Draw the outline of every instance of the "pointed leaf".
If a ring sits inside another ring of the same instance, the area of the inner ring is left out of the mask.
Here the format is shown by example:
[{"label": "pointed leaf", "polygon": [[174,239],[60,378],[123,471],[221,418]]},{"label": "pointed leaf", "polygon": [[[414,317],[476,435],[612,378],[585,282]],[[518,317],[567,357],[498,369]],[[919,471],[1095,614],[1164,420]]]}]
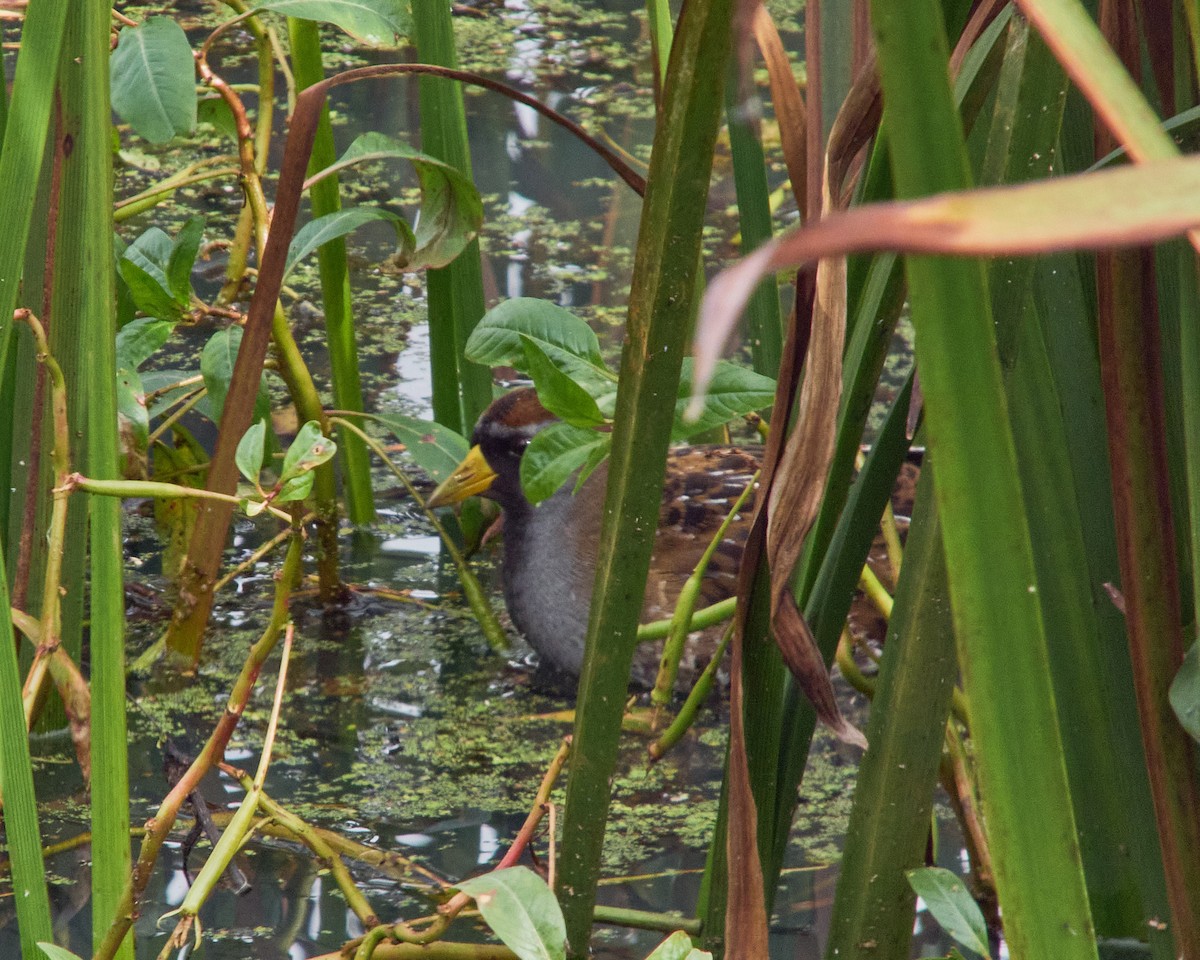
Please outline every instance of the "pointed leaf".
[{"label": "pointed leaf", "polygon": [[116,342],[116,363],[117,369],[135,370],[158,350],[169,337],[174,325],[170,322],[149,317],[131,320],[118,332]]},{"label": "pointed leaf", "polygon": [[520,470],[522,486],[527,498],[536,504],[552,495],[578,470],[590,461],[598,448],[606,449],[611,443],[611,434],[577,427],[564,423],[556,423],[540,431],[534,436],[522,457]]},{"label": "pointed leaf", "polygon": [[178,319],[182,312],[171,291],[167,274],[173,243],[166,233],[155,227],[151,227],[138,237],[124,252],[117,264],[122,277],[127,283],[137,309],[156,318],[173,321]]},{"label": "pointed leaf", "polygon": [[384,221],[391,223],[396,230],[402,257],[413,250],[416,242],[411,229],[401,217],[389,211],[376,207],[346,207],[333,213],[316,218],[297,231],[291,243],[286,262],[284,275],[286,279],[299,261],[330,240],[345,236],[366,223]]},{"label": "pointed leaf", "polygon": [[243,332],[240,326],[231,326],[213,335],[202,350],[200,368],[208,393],[209,406],[211,419],[219,424],[223,410],[225,397],[228,392],[237,355]]},{"label": "pointed leaf", "polygon": [[39,942],[38,946],[46,955],[51,960],[81,960],[78,955],[64,948],[52,943],[44,942]]},{"label": "pointed leaf", "polygon": [[596,399],[601,411],[609,414],[616,394],[616,375],[606,367],[600,353],[598,339],[588,325],[569,311],[543,300],[521,297],[503,302],[482,316],[468,340],[464,350],[468,358],[479,364],[524,366],[525,353],[521,338],[522,334],[532,339],[554,364]]},{"label": "pointed leaf", "polygon": [[401,265],[408,270],[443,266],[453,260],[478,233],[483,221],[482,201],[472,181],[453,167],[413,148],[402,141],[378,132],[367,132],[356,138],[339,160],[309,178],[309,185],[354,164],[372,161],[402,159],[410,161],[418,175],[422,196],[415,234],[416,250],[408,254]]},{"label": "pointed leaf", "polygon": [[438,423],[410,417],[401,414],[380,415],[374,419],[388,428],[404,446],[409,455],[437,484],[449,477],[468,452],[471,444],[456,432]]},{"label": "pointed leaf", "polygon": [[183,29],[172,18],[152,17],[138,26],[123,28],[110,61],[112,107],[141,136],[153,143],[164,143],[176,135],[189,133],[195,128],[197,103],[194,62],[191,49]]},{"label": "pointed leaf", "polygon": [[399,0],[269,0],[254,9],[269,10],[289,16],[334,24],[349,35],[369,46],[380,47],[396,47],[411,31],[411,21],[405,5]]},{"label": "pointed leaf", "polygon": [[185,310],[190,303],[191,289],[191,272],[202,240],[204,228],[204,220],[199,217],[191,217],[180,230],[172,245],[166,268],[166,275],[169,291],[175,300]]},{"label": "pointed leaf", "polygon": [[947,869],[936,867],[927,867],[907,871],[906,875],[912,888],[924,901],[930,912],[946,932],[963,946],[984,957],[989,957],[986,926],[982,913],[960,878]]},{"label": "pointed leaf", "polygon": [[564,922],[557,900],[542,879],[525,867],[515,867],[496,871],[458,883],[458,889],[474,898],[482,916],[499,938],[523,960],[558,960],[565,957],[566,935]]},{"label": "pointed leaf", "polygon": [[774,400],[775,380],[726,361],[718,361],[704,397],[704,405],[696,420],[685,422],[684,415],[692,394],[692,374],[693,366],[691,358],[685,358],[683,362],[672,439],[677,441],[720,426],[750,413],[770,407]]},{"label": "pointed leaf", "polygon": [[604,418],[595,400],[546,354],[535,341],[522,333],[520,337],[525,355],[524,369],[534,381],[539,399],[548,410],[567,423],[582,427],[598,426],[604,422]]}]

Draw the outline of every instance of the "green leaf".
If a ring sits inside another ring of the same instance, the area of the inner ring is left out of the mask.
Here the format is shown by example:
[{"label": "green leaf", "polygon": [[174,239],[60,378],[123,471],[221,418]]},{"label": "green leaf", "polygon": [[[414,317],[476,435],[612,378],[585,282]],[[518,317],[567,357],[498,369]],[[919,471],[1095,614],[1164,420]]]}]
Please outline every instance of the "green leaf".
[{"label": "green leaf", "polygon": [[82,960],[78,955],[64,948],[52,943],[43,942],[39,942],[37,946],[52,960]]},{"label": "green leaf", "polygon": [[566,934],[562,915],[557,900],[544,881],[525,867],[514,867],[496,871],[461,882],[457,886],[463,892],[474,898],[482,916],[501,941],[523,960],[558,960],[565,957]]},{"label": "green leaf", "polygon": [[164,143],[176,135],[189,133],[195,128],[197,108],[194,62],[191,49],[183,29],[172,18],[152,17],[138,26],[123,28],[110,61],[112,107],[135,131],[151,143]]},{"label": "green leaf", "polygon": [[712,954],[695,948],[690,937],[684,931],[677,931],[673,933],[649,954],[646,960],[712,960]]},{"label": "green leaf", "polygon": [[751,370],[726,361],[718,361],[704,401],[704,408],[695,422],[685,423],[682,417],[692,395],[692,359],[684,358],[671,438],[676,441],[723,425],[735,419],[770,406],[774,399],[775,381]]},{"label": "green leaf", "polygon": [[595,400],[548,356],[535,341],[522,333],[520,337],[525,355],[524,369],[534,381],[539,399],[545,408],[569,424],[582,427],[596,426],[604,423],[604,418]]},{"label": "green leaf", "polygon": [[[331,459],[336,452],[336,444],[322,433],[319,424],[315,421],[308,421],[300,429],[285,455],[279,483],[282,487]],[[299,499],[293,496],[289,499]]]},{"label": "green leaf", "polygon": [[302,500],[309,496],[314,485],[315,475],[310,471],[290,479],[281,485],[274,499],[278,503]]},{"label": "green leaf", "polygon": [[443,266],[452,261],[479,232],[483,218],[482,202],[474,184],[457,169],[394,138],[380,132],[368,132],[357,137],[338,160],[315,175],[314,180],[333,174],[351,165],[372,161],[403,159],[412,163],[420,182],[422,198],[415,236],[416,251],[410,251],[401,265],[408,270]]},{"label": "green leaf", "polygon": [[116,363],[117,369],[135,370],[159,349],[169,337],[174,325],[170,322],[149,317],[132,320],[119,330],[116,340]]},{"label": "green leaf", "polygon": [[124,446],[140,453],[147,449],[149,432],[149,417],[145,403],[145,393],[139,374],[133,369],[124,369],[117,372],[117,406],[120,430],[124,440]]},{"label": "green leaf", "polygon": [[226,101],[221,96],[210,96],[199,99],[197,117],[198,122],[209,124],[235,142],[237,141],[237,133],[236,122]]},{"label": "green leaf", "polygon": [[156,227],[151,227],[139,236],[124,252],[117,263],[122,277],[127,283],[137,309],[156,318],[173,321],[177,320],[182,313],[181,306],[175,299],[171,291],[167,273],[174,244],[166,233]]},{"label": "green leaf", "polygon": [[269,10],[293,17],[331,23],[361,42],[373,47],[396,47],[411,31],[411,21],[405,5],[401,0],[270,0],[257,6],[255,10]]},{"label": "green leaf", "polygon": [[185,309],[189,306],[192,289],[191,284],[191,273],[202,239],[204,227],[204,219],[199,217],[191,217],[180,230],[173,242],[166,266],[166,276],[169,291],[176,302]]},{"label": "green leaf", "polygon": [[1200,643],[1194,643],[1186,655],[1169,689],[1169,700],[1181,724],[1193,739],[1200,741]]},{"label": "green leaf", "polygon": [[401,414],[379,415],[373,419],[388,428],[399,441],[404,444],[407,452],[413,459],[436,483],[440,483],[449,477],[471,448],[469,442],[456,432],[438,423],[410,417]]},{"label": "green leaf", "polygon": [[602,412],[610,415],[615,401],[617,376],[604,365],[596,335],[584,321],[562,308],[543,300],[522,297],[508,300],[489,311],[482,317],[465,344],[467,358],[482,365],[510,365],[522,368],[525,362],[525,351],[521,338],[522,334],[534,341],[550,360],[595,399]]},{"label": "green leaf", "polygon": [[258,420],[250,426],[239,442],[235,456],[235,461],[241,474],[252,484],[257,484],[266,453],[265,441],[266,437],[266,421]]},{"label": "green leaf", "polygon": [[299,261],[330,240],[345,236],[366,223],[384,221],[391,223],[395,228],[403,256],[410,255],[416,243],[412,230],[402,218],[392,212],[376,207],[365,206],[361,207],[346,207],[333,213],[316,218],[297,231],[290,245],[285,267],[285,280]]},{"label": "green leaf", "polygon": [[[142,372],[140,376],[147,397],[152,393],[180,383],[195,374],[173,369],[155,369]],[[149,413],[152,418],[159,415],[171,404],[179,400],[185,392],[195,387],[182,385],[158,395],[149,406]]]},{"label": "green leaf", "polygon": [[535,505],[553,494],[578,470],[591,460],[598,448],[606,450],[611,443],[611,434],[577,427],[564,423],[556,423],[540,431],[534,436],[522,457],[520,470],[522,486],[527,498]]},{"label": "green leaf", "polygon": [[234,325],[219,331],[212,336],[206,344],[201,353],[200,370],[208,392],[210,416],[214,423],[220,424],[225,398],[228,392],[237,355],[243,332],[241,327]]},{"label": "green leaf", "polygon": [[930,912],[946,932],[960,944],[985,958],[989,957],[986,926],[982,913],[960,878],[950,871],[939,867],[926,867],[906,871],[910,886],[924,901]]}]

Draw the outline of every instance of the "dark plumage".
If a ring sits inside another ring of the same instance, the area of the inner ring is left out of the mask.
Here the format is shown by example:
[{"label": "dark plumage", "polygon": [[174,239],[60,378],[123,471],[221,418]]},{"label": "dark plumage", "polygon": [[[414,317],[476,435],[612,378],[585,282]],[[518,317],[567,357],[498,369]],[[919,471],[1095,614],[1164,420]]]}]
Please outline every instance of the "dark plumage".
[{"label": "dark plumage", "polygon": [[[481,417],[474,431],[472,453],[429,500],[436,507],[479,495],[495,500],[504,512],[504,564],[505,598],[512,620],[543,659],[560,670],[576,676],[581,669],[607,474],[606,464],[598,467],[575,495],[573,480],[535,507],[520,490],[520,458],[534,434],[557,419],[542,407],[533,388],[522,388],[498,398]],[[672,449],[668,456],[661,513],[642,612],[643,622],[669,618],[682,586],[760,463],[755,452],[727,446],[697,446]],[[753,493],[710,561],[697,606],[705,606],[732,595],[753,505]],[[689,643],[681,675],[693,674],[709,659],[720,628]],[[633,680],[643,687],[652,684],[657,667],[658,651],[647,644],[635,659]]]}]

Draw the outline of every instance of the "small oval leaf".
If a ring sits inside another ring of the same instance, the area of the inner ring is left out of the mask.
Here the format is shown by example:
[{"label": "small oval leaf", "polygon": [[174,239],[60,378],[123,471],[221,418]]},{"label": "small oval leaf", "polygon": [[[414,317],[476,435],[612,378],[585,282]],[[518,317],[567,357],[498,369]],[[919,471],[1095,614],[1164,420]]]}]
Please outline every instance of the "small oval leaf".
[{"label": "small oval leaf", "polygon": [[265,440],[266,436],[266,422],[262,420],[257,420],[248,429],[239,442],[235,455],[235,462],[243,476],[252,484],[257,484],[266,452]]},{"label": "small oval leaf", "polygon": [[300,429],[285,455],[279,482],[281,487],[332,458],[336,452],[336,444],[322,433],[319,424],[315,421],[308,421]]}]

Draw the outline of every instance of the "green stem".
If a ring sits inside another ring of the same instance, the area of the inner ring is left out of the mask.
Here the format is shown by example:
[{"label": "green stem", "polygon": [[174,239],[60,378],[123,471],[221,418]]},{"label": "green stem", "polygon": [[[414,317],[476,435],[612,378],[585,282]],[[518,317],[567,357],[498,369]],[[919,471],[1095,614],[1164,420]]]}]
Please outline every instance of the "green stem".
[{"label": "green stem", "polygon": [[434,511],[426,509],[422,499],[405,473],[392,462],[382,444],[352,423],[339,417],[330,419],[331,424],[350,431],[361,439],[366,446],[370,447],[387,467],[401,482],[417,504],[421,507],[439,535],[446,550],[455,566],[466,599],[492,649],[499,651],[507,650],[510,646],[508,638],[493,611],[484,590],[460,551]]},{"label": "green stem", "polygon": [[[334,406],[345,410],[362,411],[364,407],[360,378],[345,239],[337,238],[322,245],[317,252],[327,343],[329,348]],[[348,514],[351,523],[362,525],[373,522],[375,515],[368,454],[366,448],[356,435],[351,434],[339,448]],[[302,90],[324,79],[318,24],[314,21],[288,17],[288,28],[296,85]],[[336,156],[328,104],[322,107],[308,169],[310,175],[333,164]],[[337,174],[322,178],[309,188],[313,218],[333,213],[342,208]]]},{"label": "green stem", "polygon": [[122,894],[114,915],[114,920],[96,949],[93,960],[111,960],[138,915],[140,903],[162,846],[169,834],[182,804],[206,773],[223,757],[225,749],[242,715],[264,663],[273,650],[289,618],[289,598],[291,587],[301,573],[304,539],[297,533],[292,539],[277,580],[271,618],[259,639],[251,648],[231,691],[225,711],[195,760],[161,804],[154,817],[149,821],[134,870]]}]

